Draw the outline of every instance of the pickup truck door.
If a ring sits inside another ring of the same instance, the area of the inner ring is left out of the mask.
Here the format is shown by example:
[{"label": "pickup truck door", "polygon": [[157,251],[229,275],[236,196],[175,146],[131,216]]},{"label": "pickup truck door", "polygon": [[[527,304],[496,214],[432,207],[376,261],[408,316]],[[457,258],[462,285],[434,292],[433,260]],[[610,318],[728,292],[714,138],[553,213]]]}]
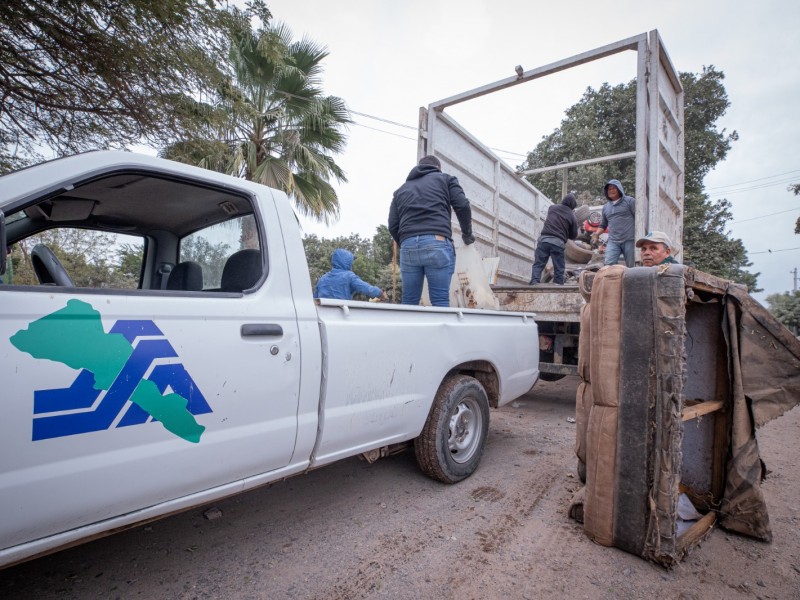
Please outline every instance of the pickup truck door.
[{"label": "pickup truck door", "polygon": [[[226,187],[198,170],[170,172],[107,165],[94,169],[84,156],[53,172],[44,165],[7,177],[15,201],[2,205],[8,220],[9,245],[18,242],[15,226],[46,218],[50,233],[64,225],[118,226],[119,232],[143,231],[141,289],[18,284],[24,263],[0,285],[0,370],[3,415],[0,426],[0,549],[173,501],[190,503],[193,495],[207,501],[213,487],[222,495],[244,488],[243,480],[288,465],[296,440],[300,357],[297,322],[274,204],[266,189],[259,205],[251,194]],[[185,229],[202,234],[191,222],[215,221],[228,235],[208,242],[219,251],[202,268],[216,271],[200,290],[166,289],[155,274],[167,248],[176,249]],[[226,275],[233,254],[250,256]],[[235,227],[246,220],[251,224],[246,237]],[[27,188],[45,190],[41,197],[26,195]],[[237,246],[246,242],[248,250],[241,254]]]}]

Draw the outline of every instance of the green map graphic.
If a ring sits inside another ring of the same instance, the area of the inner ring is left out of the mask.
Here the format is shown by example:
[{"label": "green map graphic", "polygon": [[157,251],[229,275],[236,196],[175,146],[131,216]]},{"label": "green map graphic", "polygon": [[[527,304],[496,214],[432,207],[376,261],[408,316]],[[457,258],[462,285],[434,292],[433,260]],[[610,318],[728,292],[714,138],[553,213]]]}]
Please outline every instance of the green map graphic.
[{"label": "green map graphic", "polygon": [[[16,348],[38,359],[49,360],[60,363],[77,370],[85,369],[94,375],[94,389],[108,391],[134,351],[133,347],[122,334],[109,334],[103,330],[100,313],[89,304],[72,298],[64,308],[31,323],[27,329],[20,330],[9,339]],[[174,392],[163,396],[154,382],[142,379],[129,399],[161,423],[165,429],[185,440],[198,443],[205,427],[198,424],[187,408],[187,399]]]}]

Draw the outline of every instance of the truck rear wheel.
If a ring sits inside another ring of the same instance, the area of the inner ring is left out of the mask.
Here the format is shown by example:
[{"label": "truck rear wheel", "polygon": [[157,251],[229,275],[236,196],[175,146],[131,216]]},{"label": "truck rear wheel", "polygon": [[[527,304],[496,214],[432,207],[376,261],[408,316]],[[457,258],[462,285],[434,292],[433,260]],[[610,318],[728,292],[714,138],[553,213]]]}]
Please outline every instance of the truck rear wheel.
[{"label": "truck rear wheel", "polygon": [[446,378],[437,392],[433,405],[421,434],[414,442],[416,459],[422,471],[427,475],[445,483],[455,483],[469,477],[476,469],[482,456],[488,434],[489,416],[489,407],[486,393],[482,385],[472,377],[464,375],[457,375]]}]

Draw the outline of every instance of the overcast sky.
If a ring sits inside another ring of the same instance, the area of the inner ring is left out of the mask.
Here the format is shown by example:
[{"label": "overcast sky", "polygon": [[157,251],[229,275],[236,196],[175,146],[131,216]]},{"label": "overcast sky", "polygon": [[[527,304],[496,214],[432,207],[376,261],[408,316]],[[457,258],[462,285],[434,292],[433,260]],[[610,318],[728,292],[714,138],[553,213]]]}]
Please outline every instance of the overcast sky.
[{"label": "overcast sky", "polygon": [[[355,233],[370,238],[378,225],[385,224],[393,191],[402,183],[416,159],[416,124],[420,106],[511,76],[516,64],[531,69],[657,28],[676,70],[698,73],[706,64],[723,71],[731,107],[718,126],[740,133],[727,158],[705,180],[712,198],[728,198],[733,204],[732,236],[743,240],[764,292],[755,295],[762,303],[766,295],[794,289],[793,269],[800,266],[800,235],[794,235],[794,222],[800,214],[800,199],[786,190],[790,183],[800,183],[800,77],[797,54],[800,37],[800,3],[788,0],[717,0],[625,1],[612,3],[595,1],[467,0],[267,0],[275,19],[288,23],[297,38],[306,35],[329,48],[323,79],[326,93],[342,97],[355,114],[345,153],[336,160],[347,171],[348,183],[337,186],[341,207],[341,219],[329,226],[303,220],[304,231],[328,238]],[[579,100],[587,86],[625,83],[635,77],[635,52],[528,83],[446,110],[512,166],[518,166],[524,154],[560,124],[564,110]]]}]

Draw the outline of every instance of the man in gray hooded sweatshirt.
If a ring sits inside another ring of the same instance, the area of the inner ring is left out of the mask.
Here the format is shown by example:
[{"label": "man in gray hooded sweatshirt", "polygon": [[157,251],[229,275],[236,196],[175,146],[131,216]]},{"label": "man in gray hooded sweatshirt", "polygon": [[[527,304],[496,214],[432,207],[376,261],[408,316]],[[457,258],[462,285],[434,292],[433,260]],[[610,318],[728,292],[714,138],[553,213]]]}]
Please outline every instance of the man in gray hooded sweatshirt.
[{"label": "man in gray hooded sweatshirt", "polygon": [[604,192],[608,202],[603,206],[600,230],[608,228],[608,241],[605,252],[604,261],[605,265],[617,264],[620,254],[624,255],[626,267],[633,267],[635,259],[635,198],[625,195],[623,186],[618,180],[612,179],[604,187]]}]

